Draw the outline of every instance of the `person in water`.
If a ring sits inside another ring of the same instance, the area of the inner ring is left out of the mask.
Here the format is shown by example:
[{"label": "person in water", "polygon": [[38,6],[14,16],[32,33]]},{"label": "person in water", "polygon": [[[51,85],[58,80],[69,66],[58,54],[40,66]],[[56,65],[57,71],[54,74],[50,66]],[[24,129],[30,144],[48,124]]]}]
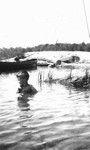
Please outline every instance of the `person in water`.
[{"label": "person in water", "polygon": [[37,90],[32,86],[34,85],[28,84],[29,75],[27,71],[21,71],[17,76],[18,79],[20,84],[20,88],[18,88],[18,93],[22,93],[26,94],[24,93],[32,94],[36,94],[37,92]]}]

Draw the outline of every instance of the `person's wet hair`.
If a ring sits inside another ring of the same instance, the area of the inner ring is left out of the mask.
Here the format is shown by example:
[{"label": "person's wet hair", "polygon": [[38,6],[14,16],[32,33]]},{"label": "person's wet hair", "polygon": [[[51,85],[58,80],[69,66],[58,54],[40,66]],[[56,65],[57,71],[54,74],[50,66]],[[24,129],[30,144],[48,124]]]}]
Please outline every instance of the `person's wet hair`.
[{"label": "person's wet hair", "polygon": [[24,70],[20,72],[17,76],[19,78],[26,78],[28,80],[29,79],[29,75],[27,71]]}]

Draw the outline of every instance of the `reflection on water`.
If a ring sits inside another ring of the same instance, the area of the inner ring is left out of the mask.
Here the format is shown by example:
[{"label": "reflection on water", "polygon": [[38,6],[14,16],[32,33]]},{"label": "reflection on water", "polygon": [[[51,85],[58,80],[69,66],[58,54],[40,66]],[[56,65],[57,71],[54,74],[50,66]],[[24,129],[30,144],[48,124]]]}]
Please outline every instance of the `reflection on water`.
[{"label": "reflection on water", "polygon": [[17,98],[18,102],[18,107],[19,107],[21,111],[25,111],[30,110],[30,106],[28,102],[29,100],[29,95],[25,94],[23,95],[22,95]]},{"label": "reflection on water", "polygon": [[[28,95],[21,95],[17,93],[17,91],[19,84],[15,73],[9,74],[0,75],[0,150],[57,150],[83,150],[90,149],[90,94],[89,90],[84,90],[76,89],[56,83],[51,84],[45,83],[38,83],[38,75],[39,69],[34,71],[29,71],[30,75],[29,83],[33,84],[35,88],[39,91],[36,95],[32,96]],[[68,74],[68,70],[53,69],[53,73],[55,73],[55,77],[63,77],[64,75]],[[44,78],[45,78],[48,70],[47,68],[43,68]]]}]

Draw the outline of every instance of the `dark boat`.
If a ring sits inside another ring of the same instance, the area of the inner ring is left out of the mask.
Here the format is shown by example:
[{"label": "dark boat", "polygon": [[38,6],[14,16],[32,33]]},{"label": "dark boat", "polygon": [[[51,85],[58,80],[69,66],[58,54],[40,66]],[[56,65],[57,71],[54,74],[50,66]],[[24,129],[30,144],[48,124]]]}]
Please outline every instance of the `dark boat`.
[{"label": "dark boat", "polygon": [[16,61],[12,62],[6,61],[0,61],[0,73],[5,72],[13,72],[21,70],[26,69],[30,70],[38,68],[37,67],[37,59],[30,59],[30,60]]}]

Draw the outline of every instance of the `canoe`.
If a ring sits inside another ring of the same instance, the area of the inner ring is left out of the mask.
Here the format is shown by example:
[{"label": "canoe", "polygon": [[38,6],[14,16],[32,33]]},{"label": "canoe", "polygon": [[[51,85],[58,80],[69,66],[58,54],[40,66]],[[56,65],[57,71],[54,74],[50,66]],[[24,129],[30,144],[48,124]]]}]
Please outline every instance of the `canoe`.
[{"label": "canoe", "polygon": [[31,69],[29,70],[34,69],[38,68],[37,67],[37,59],[29,59],[31,60],[17,61],[12,62],[10,61],[11,62],[7,61],[0,61],[0,73],[3,72],[12,72],[21,70],[26,69]]}]

